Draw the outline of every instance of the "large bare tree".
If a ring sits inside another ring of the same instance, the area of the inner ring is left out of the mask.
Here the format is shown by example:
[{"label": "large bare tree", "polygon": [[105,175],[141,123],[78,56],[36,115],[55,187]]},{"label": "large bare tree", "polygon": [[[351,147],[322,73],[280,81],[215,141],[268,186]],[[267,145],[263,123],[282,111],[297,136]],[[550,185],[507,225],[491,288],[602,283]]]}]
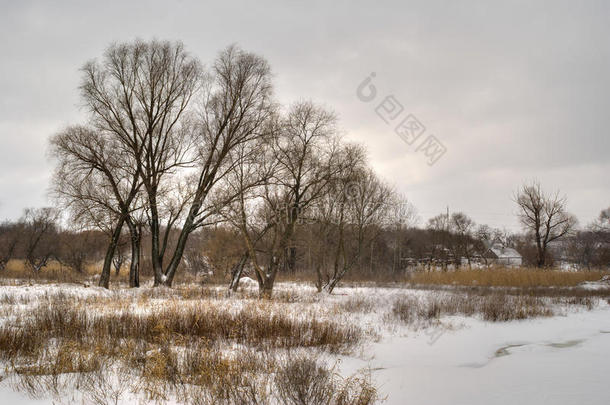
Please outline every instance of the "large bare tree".
[{"label": "large bare tree", "polygon": [[[186,207],[186,214],[174,248],[168,263],[165,267],[155,245],[157,243],[153,234],[153,266],[156,284],[170,285],[182,258],[189,235],[197,229],[217,221],[220,209],[238,197],[236,193],[226,193],[223,187],[226,176],[239,164],[239,160],[231,159],[231,152],[243,145],[252,144],[260,144],[267,133],[269,120],[273,117],[275,107],[272,101],[271,73],[267,61],[256,55],[231,46],[220,53],[203,86],[203,103],[198,115],[194,140],[195,150],[191,189]],[[146,185],[151,209],[156,203],[150,187]]]},{"label": "large bare tree", "polygon": [[[187,53],[181,43],[154,41],[137,41],[131,43],[114,44],[109,47],[101,60],[88,62],[83,68],[84,77],[80,88],[83,100],[90,113],[89,125],[103,139],[102,145],[112,145],[123,158],[127,172],[137,180],[131,183],[135,186],[121,204],[116,191],[114,195],[117,215],[113,241],[125,222],[134,236],[139,236],[131,214],[133,202],[141,186],[145,197],[146,217],[151,238],[151,259],[156,285],[170,285],[182,258],[189,235],[197,229],[210,223],[218,212],[219,201],[214,196],[224,195],[218,188],[222,179],[231,169],[227,157],[232,149],[244,143],[256,142],[275,107],[271,99],[270,69],[265,59],[232,46],[221,52],[209,71],[205,72],[198,60]],[[106,286],[109,267],[105,261],[100,283]],[[174,230],[178,233],[174,243],[169,242]]]},{"label": "large bare tree", "polygon": [[530,183],[522,185],[519,191],[515,193],[514,200],[519,209],[519,219],[524,229],[533,236],[536,247],[537,255],[537,267],[543,267],[546,265],[547,259],[548,245],[552,242],[560,239],[570,233],[574,227],[576,223],[575,217],[567,212],[566,207],[567,200],[565,196],[560,196],[559,192],[548,194],[544,193],[538,180]]},{"label": "large bare tree", "polygon": [[[192,127],[189,111],[191,101],[201,85],[201,64],[187,53],[181,43],[153,41],[147,42],[137,40],[131,43],[113,44],[107,49],[102,61],[91,61],[83,67],[84,77],[81,86],[82,97],[91,114],[91,124],[100,132],[117,144],[117,148],[128,152],[131,170],[137,173],[147,195],[152,246],[152,260],[157,283],[161,275],[161,220],[159,210],[161,194],[163,189],[162,181],[179,169],[191,165],[193,158],[191,153],[193,144]],[[118,222],[124,222],[129,219],[123,215]]]}]

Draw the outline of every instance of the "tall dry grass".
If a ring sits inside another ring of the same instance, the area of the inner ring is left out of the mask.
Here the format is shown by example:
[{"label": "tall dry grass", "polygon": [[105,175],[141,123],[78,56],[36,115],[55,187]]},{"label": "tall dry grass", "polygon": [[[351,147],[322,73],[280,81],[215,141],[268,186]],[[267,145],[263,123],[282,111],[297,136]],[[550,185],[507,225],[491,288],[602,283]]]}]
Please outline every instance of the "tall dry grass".
[{"label": "tall dry grass", "polygon": [[[142,294],[77,297],[62,292],[30,299],[4,297],[0,304],[11,307],[28,306],[24,316],[8,317],[0,324],[0,356],[13,386],[35,397],[52,396],[58,404],[78,391],[86,403],[114,403],[134,392],[141,398],[160,403],[171,401],[190,404],[252,404],[285,403],[286,398],[300,398],[302,392],[312,389],[311,398],[321,396],[327,399],[327,405],[371,404],[377,401],[377,390],[364,375],[345,379],[337,376],[332,366],[321,360],[320,353],[348,352],[361,341],[364,332],[357,327],[303,308],[291,309],[292,304],[284,302],[262,302],[256,299],[230,300],[216,296],[218,290],[193,288],[180,290],[154,289]],[[308,388],[309,379],[300,380],[297,371],[304,361],[313,362],[322,375],[331,375],[314,388]],[[291,376],[294,392],[273,375]],[[300,356],[285,356],[292,351],[299,351]]]},{"label": "tall dry grass", "polygon": [[63,298],[44,301],[28,313],[27,317],[0,325],[0,356],[10,359],[14,356],[36,354],[37,349],[43,347],[50,341],[67,341],[94,346],[101,342],[128,340],[132,339],[151,343],[170,342],[177,345],[189,344],[195,340],[203,340],[211,342],[222,341],[259,348],[267,347],[278,348],[316,347],[332,352],[341,352],[359,343],[363,335],[359,327],[350,324],[344,325],[311,311],[297,314],[284,310],[274,303],[252,301],[250,305],[239,307],[227,307],[222,301],[204,300],[188,303],[178,300],[168,300],[152,310],[129,310],[130,302],[113,302],[108,299],[100,301],[106,305],[84,305]]},{"label": "tall dry grass", "polygon": [[56,261],[50,261],[48,265],[39,271],[35,271],[27,267],[23,260],[17,260],[13,259],[8,262],[6,268],[0,272],[0,284],[11,284],[27,282],[43,283],[50,282],[70,283],[71,282],[85,282],[95,275],[92,267],[88,268],[84,273],[79,273],[67,267]]},{"label": "tall dry grass", "polygon": [[[24,260],[12,259],[7,264],[6,268],[0,272],[0,285],[11,285],[27,283],[74,283],[96,285],[99,279],[101,271],[101,263],[85,265],[82,272],[78,272],[71,268],[57,261],[51,260],[47,266],[38,271],[34,271],[25,264]],[[205,284],[210,285],[219,284],[223,284],[227,282],[226,277],[222,274],[217,274],[210,277],[200,275],[185,271],[183,269],[176,274],[174,281],[174,285],[187,284]],[[110,281],[111,287],[118,286],[124,287],[129,285],[129,264],[124,264],[120,269],[118,275],[112,266],[110,273]],[[140,276],[141,283],[152,282],[152,274],[143,267]]]},{"label": "tall dry grass", "polygon": [[411,324],[437,320],[442,316],[460,315],[467,316],[479,316],[484,320],[492,322],[502,322],[539,317],[553,316],[552,302],[538,297],[526,296],[513,296],[500,293],[489,295],[461,294],[441,294],[424,298],[419,298],[411,296],[405,296],[395,299],[392,305],[391,314],[404,323]]},{"label": "tall dry grass", "polygon": [[414,273],[409,282],[413,284],[431,285],[489,286],[498,287],[548,287],[552,286],[567,287],[575,286],[587,281],[599,281],[606,273],[591,271],[576,271],[572,272],[533,268],[517,268],[491,267],[491,268],[442,272],[438,271],[432,272],[422,272]]}]

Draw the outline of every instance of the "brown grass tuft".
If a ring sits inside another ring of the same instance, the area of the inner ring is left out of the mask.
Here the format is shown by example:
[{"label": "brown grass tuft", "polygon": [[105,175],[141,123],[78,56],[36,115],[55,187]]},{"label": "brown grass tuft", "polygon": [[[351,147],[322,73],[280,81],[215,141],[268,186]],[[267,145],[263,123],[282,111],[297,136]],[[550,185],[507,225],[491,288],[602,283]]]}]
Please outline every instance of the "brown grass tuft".
[{"label": "brown grass tuft", "polygon": [[440,293],[434,297],[420,298],[409,296],[398,297],[392,305],[392,315],[404,323],[412,324],[424,321],[436,320],[442,316],[453,315],[475,316],[480,315],[485,321],[499,322],[525,319],[535,317],[543,317],[552,316],[553,312],[548,301],[538,297],[526,296],[513,296],[500,293],[486,295],[464,294],[446,294]]}]

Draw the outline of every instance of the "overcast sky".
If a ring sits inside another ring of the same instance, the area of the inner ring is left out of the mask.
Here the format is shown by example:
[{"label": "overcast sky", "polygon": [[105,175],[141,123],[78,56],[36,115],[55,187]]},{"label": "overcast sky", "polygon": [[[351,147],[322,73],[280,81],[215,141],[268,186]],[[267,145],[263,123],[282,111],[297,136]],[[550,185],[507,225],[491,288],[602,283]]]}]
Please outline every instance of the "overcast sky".
[{"label": "overcast sky", "polygon": [[[347,138],[367,145],[371,162],[381,176],[406,195],[419,211],[422,221],[447,209],[466,212],[478,222],[518,230],[512,194],[523,180],[538,178],[547,190],[560,190],[568,196],[569,208],[584,225],[610,204],[610,111],[610,1],[491,2],[275,1],[214,2],[182,1],[11,2],[0,0],[0,219],[19,217],[24,207],[48,205],[47,190],[53,164],[47,157],[47,138],[66,125],[85,120],[78,98],[79,68],[90,58],[99,57],[110,42],[152,38],[181,40],[192,54],[209,64],[219,50],[233,42],[268,59],[274,71],[277,97],[284,103],[308,98],[335,109]],[[412,114],[427,128],[419,142],[432,133],[448,151],[432,166],[416,145],[408,146],[393,130],[397,121],[387,124],[374,112],[377,105],[390,94],[405,108],[400,117]],[[357,87],[373,71],[377,98],[367,103],[357,98]]]}]

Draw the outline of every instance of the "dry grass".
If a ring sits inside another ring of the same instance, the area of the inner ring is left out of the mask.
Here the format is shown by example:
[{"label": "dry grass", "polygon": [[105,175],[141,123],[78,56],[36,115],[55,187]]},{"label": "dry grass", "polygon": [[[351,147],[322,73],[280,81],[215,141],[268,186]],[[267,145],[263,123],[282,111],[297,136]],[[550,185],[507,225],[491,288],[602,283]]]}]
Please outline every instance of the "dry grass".
[{"label": "dry grass", "polygon": [[332,404],[338,405],[357,404],[365,405],[374,403],[379,399],[377,389],[370,383],[370,376],[354,377],[344,379],[338,376],[334,371],[315,359],[305,356],[297,356],[284,363],[275,373],[274,382],[277,389],[278,397],[282,404],[291,405]]},{"label": "dry grass", "polygon": [[[76,392],[83,396],[85,403],[109,404],[117,402],[130,392],[136,392],[148,401],[158,403],[173,401],[188,404],[290,404],[367,405],[376,403],[378,399],[377,389],[370,383],[370,375],[362,374],[346,378],[340,377],[332,366],[320,360],[317,354],[288,356],[271,351],[258,352],[241,350],[228,354],[213,346],[197,345],[177,351],[164,346],[150,347],[137,345],[128,345],[121,352],[122,357],[108,358],[99,354],[99,350],[78,346],[70,346],[70,356],[62,349],[45,357],[46,367],[14,367],[15,374],[9,379],[14,388],[27,392],[34,398],[53,397],[55,402],[71,403]],[[72,367],[73,359],[80,357],[96,358],[98,362],[79,368]]]},{"label": "dry grass", "polygon": [[55,261],[51,261],[48,266],[37,272],[28,268],[22,260],[11,260],[3,271],[0,272],[0,284],[11,284],[27,282],[31,283],[58,282],[62,283],[77,282],[83,282],[91,278],[94,274],[93,272],[79,273]]},{"label": "dry grass", "polygon": [[373,312],[377,309],[379,303],[372,298],[361,295],[357,295],[348,297],[337,304],[340,309],[345,312],[359,313],[363,313],[365,314]]},{"label": "dry grass", "polygon": [[[14,259],[9,261],[5,269],[0,272],[0,285],[13,285],[27,283],[33,284],[50,283],[73,283],[97,285],[101,271],[101,263],[85,265],[83,272],[78,272],[56,261],[50,261],[48,265],[39,271],[36,272],[27,267],[23,260],[16,260]],[[227,283],[223,274],[207,277],[187,272],[182,269],[176,275],[174,282],[175,285],[182,284],[186,285],[199,284],[205,284],[210,285]],[[119,286],[124,287],[129,286],[129,266],[124,264],[117,275],[113,266],[110,272],[110,281],[111,287]],[[142,271],[140,275],[141,283],[152,282],[152,275]]]},{"label": "dry grass", "polygon": [[439,285],[417,285],[412,288],[423,290],[448,292],[468,295],[485,296],[501,294],[512,296],[546,297],[559,301],[566,299],[581,301],[598,298],[603,299],[610,299],[610,285],[591,289],[583,288],[578,286],[570,287],[557,287],[553,286],[541,287],[534,286],[530,287],[499,287],[477,286],[461,286],[457,285],[453,286]]},{"label": "dry grass", "polygon": [[[376,390],[367,378],[360,376],[344,379],[335,374],[333,368],[317,358],[321,352],[347,352],[361,341],[364,333],[358,327],[341,324],[330,315],[312,311],[301,305],[293,309],[291,303],[262,301],[245,297],[241,299],[226,299],[223,293],[216,289],[194,287],[175,290],[155,289],[132,295],[108,294],[104,296],[76,297],[68,293],[47,294],[36,297],[17,297],[6,294],[0,299],[2,305],[11,307],[28,306],[23,316],[9,317],[0,325],[0,354],[14,387],[36,397],[53,396],[57,403],[79,391],[86,403],[114,403],[134,391],[142,398],[156,402],[175,401],[191,404],[253,404],[284,403],[283,396],[292,395],[286,387],[279,389],[280,382],[272,376],[299,368],[299,361],[310,360],[332,377],[317,389],[332,392],[328,404],[373,404],[377,398]],[[295,350],[307,353],[300,356],[285,356]]]},{"label": "dry grass", "polygon": [[[601,299],[606,299],[610,294],[606,289],[602,298],[600,291],[575,290],[560,290],[555,294],[534,294],[512,290],[480,288],[457,292],[439,291],[435,294],[422,297],[408,295],[400,296],[394,299],[390,315],[385,319],[397,319],[404,323],[428,326],[430,320],[437,320],[443,316],[461,315],[470,317],[477,316],[486,321],[495,322],[502,322],[540,317],[548,317],[556,315],[569,307],[578,307],[588,310],[595,308]],[[582,294],[573,294],[577,292]]]},{"label": "dry grass", "polygon": [[535,268],[518,268],[514,269],[500,267],[478,270],[462,270],[446,272],[421,272],[413,274],[410,283],[418,285],[444,285],[477,286],[518,287],[548,287],[552,286],[565,287],[575,286],[586,281],[599,281],[606,273],[587,271],[569,272],[554,270],[543,270]]},{"label": "dry grass", "polygon": [[[94,308],[63,298],[55,298],[42,302],[23,319],[17,319],[14,323],[0,325],[0,356],[10,359],[15,356],[37,355],[37,349],[43,347],[51,340],[63,340],[91,346],[110,341],[135,340],[153,343],[191,344],[195,340],[204,340],[210,342],[223,341],[260,348],[266,347],[275,348],[317,347],[332,352],[341,352],[357,344],[362,336],[362,332],[357,326],[340,324],[311,311],[305,311],[297,316],[281,308],[275,303],[254,301],[240,308],[227,307],[223,301],[204,300],[188,302],[167,300],[159,307],[146,310],[141,304],[139,311],[128,310],[132,302],[112,302],[110,298],[99,300]],[[117,308],[127,308],[123,312]]]},{"label": "dry grass", "polygon": [[481,316],[483,320],[494,322],[501,322],[538,317],[546,317],[554,315],[550,303],[539,297],[523,296],[512,296],[500,293],[490,295],[456,294],[442,294],[421,299],[410,296],[401,297],[395,300],[392,306],[392,315],[401,321],[408,324],[439,319],[442,316],[452,315]]}]

